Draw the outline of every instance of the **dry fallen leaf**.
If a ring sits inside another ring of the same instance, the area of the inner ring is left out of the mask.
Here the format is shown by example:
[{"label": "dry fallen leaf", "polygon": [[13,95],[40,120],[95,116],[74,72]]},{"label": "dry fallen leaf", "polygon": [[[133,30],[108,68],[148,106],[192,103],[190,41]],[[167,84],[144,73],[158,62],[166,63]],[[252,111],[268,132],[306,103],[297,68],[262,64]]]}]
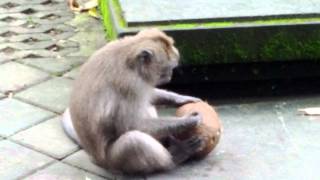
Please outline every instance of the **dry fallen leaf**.
[{"label": "dry fallen leaf", "polygon": [[93,8],[89,10],[88,13],[90,16],[97,18],[99,18],[99,13],[98,13],[96,8]]},{"label": "dry fallen leaf", "polygon": [[298,109],[298,112],[302,113],[306,115],[320,115],[320,107],[314,107],[310,108]]},{"label": "dry fallen leaf", "polygon": [[95,9],[98,5],[98,0],[90,0],[83,4],[80,4],[76,1],[78,0],[68,0],[68,3],[69,7],[72,11],[79,12],[84,12],[88,11],[92,9]]},{"label": "dry fallen leaf", "polygon": [[91,0],[87,2],[83,5],[83,9],[85,10],[89,10],[97,7],[98,5],[98,0]]},{"label": "dry fallen leaf", "polygon": [[79,5],[76,0],[68,0],[68,4],[69,8],[73,11],[80,12],[80,8]]}]

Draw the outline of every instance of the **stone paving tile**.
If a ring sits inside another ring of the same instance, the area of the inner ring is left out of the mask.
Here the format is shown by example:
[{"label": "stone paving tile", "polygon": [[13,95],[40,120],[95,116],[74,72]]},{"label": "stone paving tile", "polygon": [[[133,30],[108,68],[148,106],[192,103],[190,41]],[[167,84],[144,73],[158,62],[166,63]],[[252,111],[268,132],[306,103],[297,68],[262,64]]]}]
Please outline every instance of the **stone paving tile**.
[{"label": "stone paving tile", "polygon": [[53,113],[39,108],[22,102],[14,99],[6,98],[7,99],[0,100],[0,120],[1,124],[0,129],[0,135],[3,136],[8,136],[13,134],[19,131],[35,124],[51,117],[55,115]]},{"label": "stone paving tile", "polygon": [[80,67],[76,67],[78,68],[75,68],[65,74],[64,73],[64,77],[71,78],[71,79],[75,79],[77,76],[80,70]]},{"label": "stone paving tile", "polygon": [[51,24],[49,25],[40,25],[39,27],[35,28],[29,28],[20,26],[16,27],[4,27],[0,29],[0,35],[3,36],[8,37],[18,34],[41,33],[45,33],[53,35],[53,37],[64,32],[74,32],[74,30],[72,26],[65,24]]},{"label": "stone paving tile", "polygon": [[[2,43],[0,45],[0,51],[4,51],[9,48],[13,51],[16,50],[28,50],[41,49],[45,49],[49,50],[58,51],[61,49],[70,48],[74,48],[78,47],[78,44],[74,42],[70,41],[60,40],[58,41],[31,41],[30,43],[26,42]],[[11,52],[7,53],[10,54]]]},{"label": "stone paving tile", "polygon": [[13,179],[18,179],[25,175],[30,173],[44,166],[53,161],[54,160],[44,155],[37,152],[31,150],[20,145],[14,143],[7,140],[2,140],[4,141],[0,141],[0,179],[6,180]]},{"label": "stone paving tile", "polygon": [[83,150],[81,150],[71,155],[62,161],[76,167],[80,168],[101,176],[112,179],[114,178],[114,175],[112,173],[105,170],[96,165],[90,161],[89,157],[85,151]]},{"label": "stone paving tile", "polygon": [[[77,27],[77,31],[75,35],[70,38],[70,40],[77,42],[81,45],[79,51],[75,53],[70,54],[70,56],[84,56],[88,57],[92,55],[92,53],[101,47],[106,44],[105,35],[103,28],[98,20],[92,20],[92,19],[89,15],[85,14],[81,14],[76,16],[73,20],[68,23],[69,24]],[[91,19],[90,21],[88,20]],[[91,28],[94,27],[96,28]]]},{"label": "stone paving tile", "polygon": [[[44,0],[31,0],[33,1],[27,0],[18,0],[14,1],[15,3],[20,4],[41,4],[45,5],[47,4],[51,5],[49,4],[57,2],[62,2],[65,0],[56,0],[52,1]],[[12,0],[1,0],[2,2],[1,4],[9,3],[11,2],[12,4]]]},{"label": "stone paving tile", "polygon": [[[64,17],[73,18],[74,16],[74,14],[70,11],[49,10],[47,11],[39,11],[35,12],[32,14],[25,14],[17,12],[18,13],[6,13],[4,14],[0,13],[0,21],[7,22],[12,22],[16,20],[20,20],[29,19],[30,21],[36,20],[34,21],[41,20],[46,20],[46,19],[50,20],[54,20],[60,18],[66,18]],[[8,17],[10,17],[9,19],[5,19]],[[52,15],[56,15],[57,16],[52,16]]]},{"label": "stone paving tile", "polygon": [[10,8],[4,8],[0,6],[0,13],[4,14],[15,13],[32,14],[36,12],[42,11],[53,10],[64,10],[66,11],[68,7],[67,7],[65,3],[56,3],[58,4],[47,6],[45,6],[41,4],[25,4],[21,6],[17,6]]},{"label": "stone paving tile", "polygon": [[110,179],[140,179],[144,179],[143,177],[135,176],[128,176],[116,174],[113,174],[102,168],[96,165],[90,161],[89,157],[85,152],[84,150],[81,150],[77,152],[63,160],[63,162],[64,162],[71,165],[85,170],[101,176]]},{"label": "stone paving tile", "polygon": [[36,150],[44,153],[48,155],[57,159],[61,159],[75,151],[80,148],[68,138],[64,132],[61,125],[61,117],[57,117],[52,119],[48,120],[28,129],[20,132],[10,138],[29,147]]},{"label": "stone paving tile", "polygon": [[71,166],[63,163],[58,162],[51,165],[44,169],[39,171],[32,175],[25,178],[27,180],[47,180],[56,179],[67,180],[65,179],[74,180],[101,180],[105,179],[101,177],[90,173],[85,171]]},{"label": "stone paving tile", "polygon": [[64,109],[68,106],[69,99],[69,95],[71,91],[72,80],[65,78],[54,78],[38,85],[32,87],[17,94],[16,96],[17,98],[25,100],[29,102],[49,109],[56,112],[61,113],[65,110]]},{"label": "stone paving tile", "polygon": [[24,64],[39,68],[43,70],[47,71],[54,75],[60,75],[65,72],[70,70],[71,69],[76,66],[78,66],[83,63],[83,61],[87,58],[83,57],[63,57],[59,58],[35,58],[37,59],[31,58],[19,60],[19,62],[24,63]]},{"label": "stone paving tile", "polygon": [[79,42],[80,46],[81,44],[86,44],[86,46],[82,46],[78,47],[80,48],[77,52],[71,53],[70,52],[69,56],[84,56],[88,57],[92,55],[96,50],[102,47],[105,43],[104,36],[103,32],[99,33],[95,32],[80,32],[74,33],[76,34],[69,39],[73,41]]},{"label": "stone paving tile", "polygon": [[[12,22],[16,20],[20,20],[29,19],[30,21],[35,19],[36,20],[42,20],[51,19],[55,20],[55,19],[68,17],[69,18],[73,18],[74,16],[74,14],[70,11],[69,11],[50,10],[46,11],[39,11],[35,12],[32,14],[25,14],[17,12],[18,13],[0,13],[0,21],[7,22]],[[57,16],[52,16],[52,15],[56,15]],[[8,20],[7,17],[10,17]]]},{"label": "stone paving tile", "polygon": [[48,34],[43,33],[41,34],[19,34],[7,37],[1,37],[0,35],[0,41],[1,43],[6,42],[10,42],[14,43],[15,42],[23,42],[31,44],[32,43],[36,41],[48,41],[52,40],[52,36]]},{"label": "stone paving tile", "polygon": [[[98,19],[94,19],[89,15],[85,13],[81,13],[83,14],[79,14],[70,21],[66,23],[74,27],[77,27],[77,31],[88,32],[92,31],[99,32],[102,30],[103,32],[103,26],[101,26],[101,21]],[[104,39],[104,36],[103,38],[100,39]]]},{"label": "stone paving tile", "polygon": [[34,58],[49,57],[60,58],[63,56],[65,56],[72,53],[73,54],[74,52],[78,52],[79,49],[75,47],[71,47],[73,48],[64,48],[58,51],[54,51],[45,49],[25,50],[22,50],[16,51],[13,53],[9,55],[8,55],[4,53],[0,52],[0,58],[3,58],[7,60],[14,60],[24,58]]},{"label": "stone paving tile", "polygon": [[72,19],[72,16],[65,16],[57,15],[56,11],[51,13],[53,14],[49,14],[42,17],[37,17],[23,16],[21,17],[19,13],[9,14],[0,14],[0,27],[17,26],[23,26],[32,28],[36,28],[39,24],[43,25],[56,24],[60,24]]},{"label": "stone paving tile", "polygon": [[16,91],[36,83],[45,79],[48,78],[48,74],[33,68],[14,62],[10,62],[0,65],[0,91],[4,92],[11,91]]},{"label": "stone paving tile", "polygon": [[35,41],[55,41],[63,39],[66,39],[72,36],[74,32],[60,32],[60,30],[58,34],[50,34],[49,32],[45,33],[24,34],[15,34],[11,36],[7,36],[5,37],[0,36],[0,42],[17,42],[32,43]]}]

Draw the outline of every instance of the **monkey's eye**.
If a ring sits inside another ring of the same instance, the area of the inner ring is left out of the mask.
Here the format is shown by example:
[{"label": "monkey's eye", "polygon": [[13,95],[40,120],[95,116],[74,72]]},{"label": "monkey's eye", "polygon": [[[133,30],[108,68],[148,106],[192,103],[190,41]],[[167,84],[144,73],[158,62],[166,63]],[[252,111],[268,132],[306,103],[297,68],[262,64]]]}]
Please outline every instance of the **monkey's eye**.
[{"label": "monkey's eye", "polygon": [[138,58],[142,63],[143,63],[147,64],[151,62],[153,58],[153,52],[150,50],[143,50],[139,53]]}]

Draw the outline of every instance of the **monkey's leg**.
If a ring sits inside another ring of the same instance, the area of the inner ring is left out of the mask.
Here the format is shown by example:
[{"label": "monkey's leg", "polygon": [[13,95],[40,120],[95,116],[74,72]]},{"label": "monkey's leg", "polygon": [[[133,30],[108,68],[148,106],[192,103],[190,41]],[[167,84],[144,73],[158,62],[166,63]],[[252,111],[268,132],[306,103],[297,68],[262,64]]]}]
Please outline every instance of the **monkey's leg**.
[{"label": "monkey's leg", "polygon": [[70,114],[69,108],[67,108],[64,113],[62,117],[62,126],[67,135],[76,143],[79,145],[80,145],[80,142],[77,134],[72,123],[72,122]]},{"label": "monkey's leg", "polygon": [[122,135],[115,141],[110,150],[108,156],[110,158],[110,162],[109,167],[127,173],[138,173],[142,174],[149,173],[156,171],[166,170],[174,167],[175,164],[172,160],[171,154],[155,139],[149,135],[145,133],[138,131],[134,130],[126,133]]},{"label": "monkey's leg", "polygon": [[154,90],[153,99],[153,103],[158,104],[168,104],[181,105],[192,102],[197,102],[202,100],[200,99],[195,97],[182,95],[172,92],[156,88]]}]

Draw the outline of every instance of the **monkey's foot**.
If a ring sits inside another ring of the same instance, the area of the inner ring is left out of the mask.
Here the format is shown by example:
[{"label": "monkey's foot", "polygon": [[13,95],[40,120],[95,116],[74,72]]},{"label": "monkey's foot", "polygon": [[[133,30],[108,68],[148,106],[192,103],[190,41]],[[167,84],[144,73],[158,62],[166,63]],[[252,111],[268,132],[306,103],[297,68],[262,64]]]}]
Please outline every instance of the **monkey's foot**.
[{"label": "monkey's foot", "polygon": [[197,152],[202,148],[204,143],[202,139],[196,136],[194,136],[188,139],[184,140],[179,140],[176,138],[172,136],[170,136],[169,139],[169,144],[168,151],[171,153],[173,161],[176,164],[180,164],[184,162]]}]

